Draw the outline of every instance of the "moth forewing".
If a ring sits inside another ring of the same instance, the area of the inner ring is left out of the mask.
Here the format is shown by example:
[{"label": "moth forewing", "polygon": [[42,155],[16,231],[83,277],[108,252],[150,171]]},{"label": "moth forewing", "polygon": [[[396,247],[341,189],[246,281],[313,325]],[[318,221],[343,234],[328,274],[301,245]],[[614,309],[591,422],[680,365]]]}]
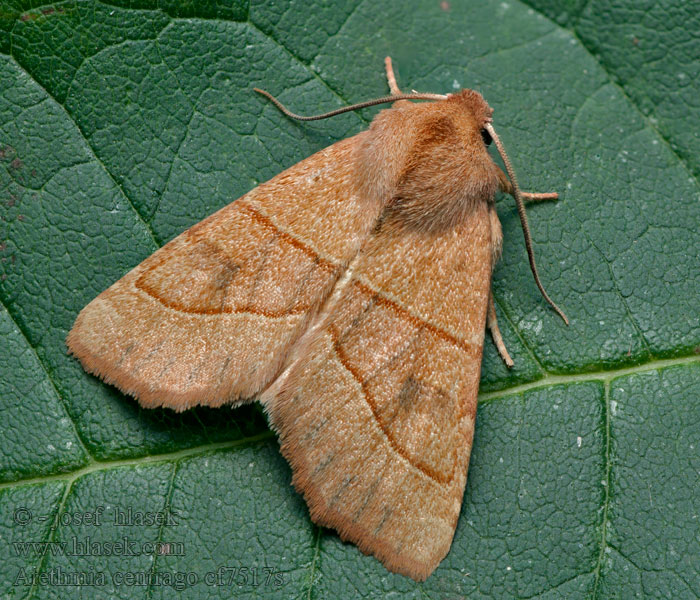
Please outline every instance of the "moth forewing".
[{"label": "moth forewing", "polygon": [[[178,236],[93,300],[79,314],[66,342],[85,368],[138,399],[146,407],[164,406],[181,411],[196,405],[216,406],[250,399],[267,387],[280,371],[292,347],[361,246],[376,217],[358,195],[353,179],[353,154],[360,135],[338,143],[297,164]],[[333,212],[333,235],[329,237],[324,219],[328,218],[329,188],[342,200],[342,209]]]}]

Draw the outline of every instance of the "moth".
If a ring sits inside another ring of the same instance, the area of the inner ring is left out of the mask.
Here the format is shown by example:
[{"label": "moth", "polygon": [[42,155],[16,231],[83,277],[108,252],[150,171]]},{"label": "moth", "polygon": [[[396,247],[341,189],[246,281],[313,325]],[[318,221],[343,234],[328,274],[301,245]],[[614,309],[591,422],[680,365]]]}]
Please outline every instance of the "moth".
[{"label": "moth", "polygon": [[[199,405],[243,404],[257,397],[262,403],[293,472],[293,484],[306,500],[313,522],[331,528],[394,571],[418,580],[427,579],[449,550],[459,517],[473,437],[485,327],[489,328],[503,361],[513,365],[499,332],[491,289],[492,270],[501,251],[502,233],[493,198],[499,190],[515,196],[533,275],[545,299],[566,319],[544,291],[535,267],[524,202],[558,198],[556,194],[521,194],[509,160],[492,125],[492,110],[479,93],[466,89],[452,95],[401,93],[388,57],[385,70],[392,95],[315,117],[298,117],[265,92],[287,115],[303,119],[319,118],[384,102],[394,103],[375,117],[368,130],[338,142],[295,165],[179,235],[98,296],[80,312],[66,342],[85,369],[138,399],[143,407],[167,407],[180,411]],[[510,177],[496,165],[486,148],[494,141]]]}]

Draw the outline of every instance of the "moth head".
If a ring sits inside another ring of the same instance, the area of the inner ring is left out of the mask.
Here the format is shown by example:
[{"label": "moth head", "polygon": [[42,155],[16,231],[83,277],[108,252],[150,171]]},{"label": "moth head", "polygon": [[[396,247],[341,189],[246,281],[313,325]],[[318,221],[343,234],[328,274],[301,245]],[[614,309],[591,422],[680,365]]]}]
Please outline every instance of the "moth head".
[{"label": "moth head", "polygon": [[455,94],[450,94],[446,97],[448,102],[455,102],[462,106],[464,110],[468,112],[472,117],[476,125],[483,128],[486,123],[492,122],[493,110],[479,92],[469,89],[463,89]]},{"label": "moth head", "polygon": [[492,123],[493,110],[488,104],[480,93],[470,89],[462,89],[459,93],[448,95],[447,102],[458,103],[473,125],[474,136],[475,138],[477,133],[486,147],[490,146],[493,140],[486,126]]}]

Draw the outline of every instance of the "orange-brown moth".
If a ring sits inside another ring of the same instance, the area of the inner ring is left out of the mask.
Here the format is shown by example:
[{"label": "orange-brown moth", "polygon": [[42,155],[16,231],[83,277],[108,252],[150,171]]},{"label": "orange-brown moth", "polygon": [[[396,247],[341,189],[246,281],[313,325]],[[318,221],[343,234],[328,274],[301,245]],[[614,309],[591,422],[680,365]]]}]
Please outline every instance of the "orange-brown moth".
[{"label": "orange-brown moth", "polygon": [[[491,123],[492,110],[477,91],[465,90],[448,96],[400,92],[388,57],[386,67],[391,96],[307,119],[323,117],[382,102],[395,102],[376,116],[368,130],[338,142],[295,165],[173,239],[82,309],[66,341],[85,369],[137,398],[143,407],[167,407],[180,411],[199,405],[241,404],[259,396],[293,471],[293,484],[305,497],[313,522],[336,529],[341,537],[376,557],[390,570],[424,581],[449,551],[460,511],[473,436],[484,334],[487,325],[506,364],[512,365],[498,329],[491,290],[492,269],[501,251],[502,234],[493,199],[499,189],[516,198],[535,281],[548,302],[566,319],[545,293],[536,272],[522,200],[556,199],[556,194],[521,194],[512,169]],[[510,180],[491,158],[486,148],[492,139],[501,153]]]}]

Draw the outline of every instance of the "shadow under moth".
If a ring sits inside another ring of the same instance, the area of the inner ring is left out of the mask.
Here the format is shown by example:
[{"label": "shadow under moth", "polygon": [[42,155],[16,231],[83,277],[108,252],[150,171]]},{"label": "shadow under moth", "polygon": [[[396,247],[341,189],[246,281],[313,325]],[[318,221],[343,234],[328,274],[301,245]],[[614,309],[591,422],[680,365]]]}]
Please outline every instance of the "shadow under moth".
[{"label": "shadow under moth", "polygon": [[[492,125],[492,110],[479,93],[467,89],[447,95],[400,92],[388,57],[385,64],[391,95],[314,117],[297,117],[264,92],[287,115],[307,121],[390,101],[394,105],[375,116],[368,130],[338,142],[295,165],[179,235],[98,296],[80,312],[66,342],[85,369],[138,399],[143,407],[169,407],[179,412],[197,405],[237,405],[259,398],[293,471],[293,484],[306,500],[312,521],[331,528],[392,571],[425,580],[449,551],[459,517],[473,437],[485,327],[489,328],[499,352],[508,367],[513,364],[499,333],[491,290],[492,270],[501,250],[502,234],[493,199],[498,190],[515,197],[535,281],[548,303],[567,320],[545,293],[535,267],[523,202],[558,198],[556,194],[520,193],[510,162]],[[486,147],[493,141],[501,155],[509,177],[494,163]]]}]

